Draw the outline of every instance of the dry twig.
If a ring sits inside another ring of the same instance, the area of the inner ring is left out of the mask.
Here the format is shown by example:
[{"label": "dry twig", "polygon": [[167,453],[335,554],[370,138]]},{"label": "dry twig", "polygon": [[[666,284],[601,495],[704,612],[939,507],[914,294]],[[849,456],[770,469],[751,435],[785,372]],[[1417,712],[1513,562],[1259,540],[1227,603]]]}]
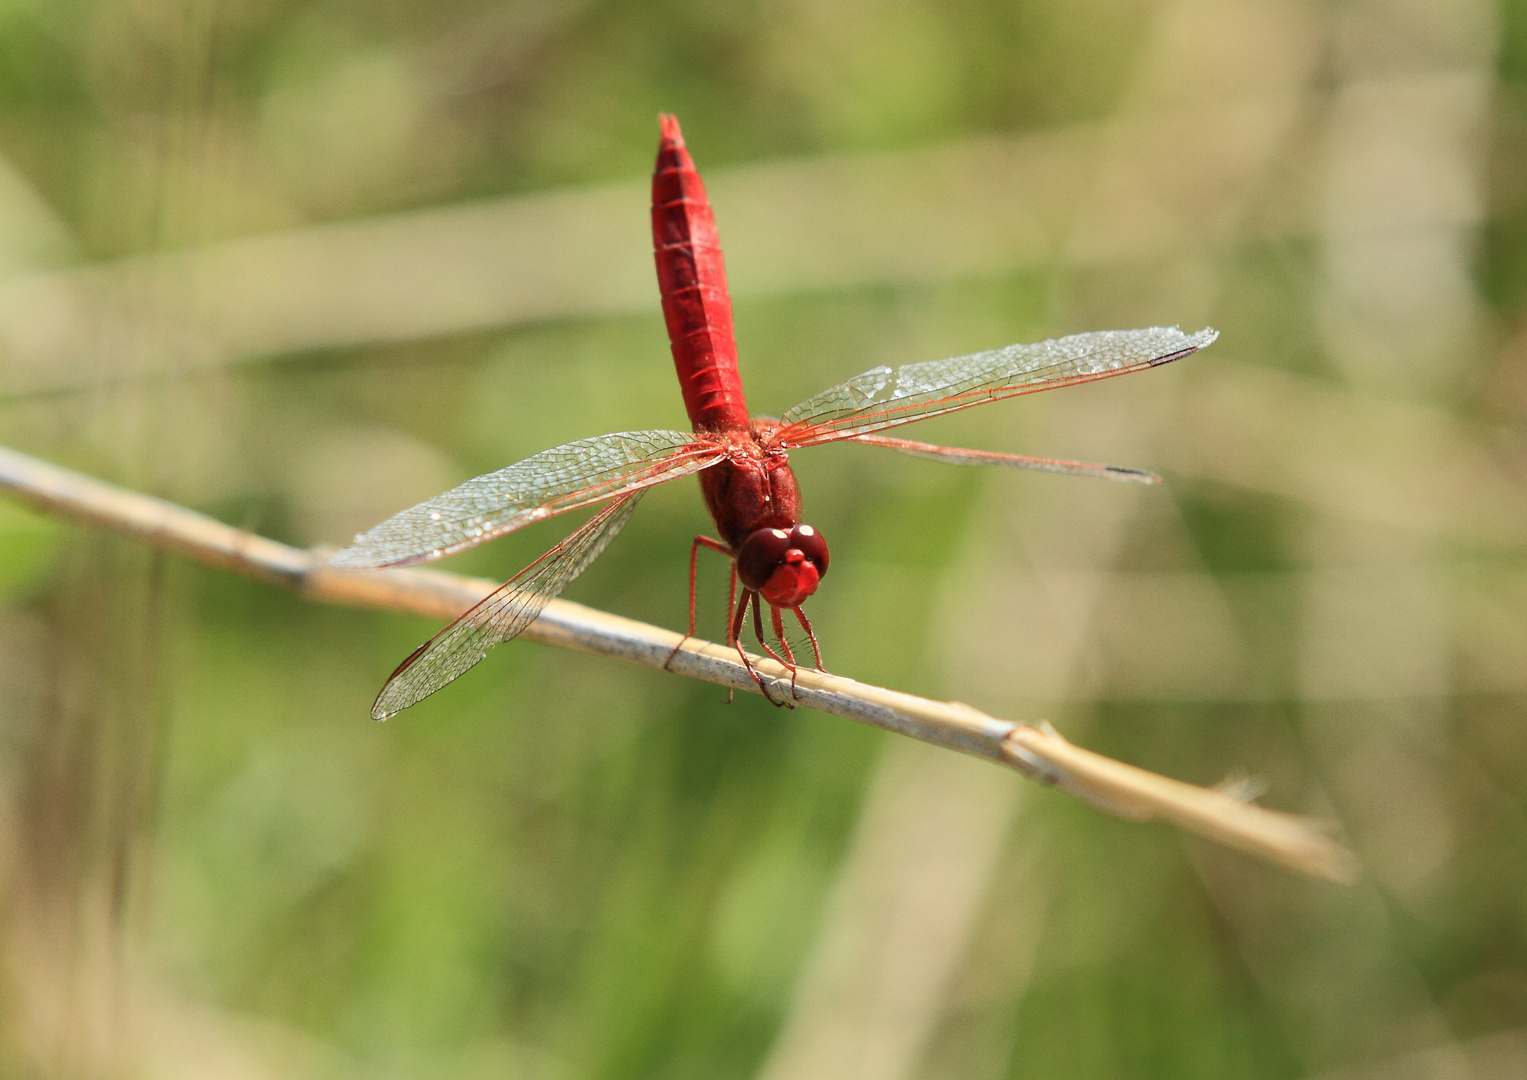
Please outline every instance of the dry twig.
[{"label": "dry twig", "polygon": [[[935,701],[804,668],[794,679],[795,700],[813,708],[998,762],[1083,798],[1105,812],[1132,820],[1164,820],[1195,834],[1313,876],[1348,882],[1355,874],[1355,860],[1318,822],[1252,805],[1223,790],[1200,788],[1110,759],[1067,742],[1047,724],[1020,724],[992,717],[960,703]],[[297,549],[225,524],[165,500],[133,492],[5,448],[0,448],[0,486],[36,510],[128,535],[195,560],[287,588],[314,601],[453,619],[497,587],[498,582],[430,570],[351,571],[330,566],[328,549]],[[680,640],[679,634],[561,600],[552,602],[522,636],[542,643],[607,655],[661,669]],[[689,638],[666,667],[674,673],[745,691],[759,689],[730,647]],[[778,698],[790,694],[790,673],[768,659],[753,657],[753,663]]]}]

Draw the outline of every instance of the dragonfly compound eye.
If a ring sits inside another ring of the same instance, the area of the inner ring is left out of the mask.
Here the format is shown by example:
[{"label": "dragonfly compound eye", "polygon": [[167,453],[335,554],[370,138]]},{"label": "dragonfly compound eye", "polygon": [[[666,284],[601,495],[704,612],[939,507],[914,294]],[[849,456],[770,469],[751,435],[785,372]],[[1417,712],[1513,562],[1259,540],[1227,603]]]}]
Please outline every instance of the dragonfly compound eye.
[{"label": "dragonfly compound eye", "polygon": [[790,533],[780,529],[757,529],[748,536],[739,549],[736,561],[738,575],[744,586],[754,590],[762,589],[775,569],[784,559],[791,546]]},{"label": "dragonfly compound eye", "polygon": [[797,526],[789,532],[778,529],[760,529],[750,534],[741,547],[737,557],[738,575],[745,587],[758,591],[773,607],[793,608],[813,594],[826,567],[827,548],[819,533],[809,526]]},{"label": "dragonfly compound eye", "polygon": [[819,577],[825,575],[828,569],[829,557],[828,548],[824,538],[814,527],[804,524],[798,524],[790,532],[790,546],[799,549],[816,568]]}]

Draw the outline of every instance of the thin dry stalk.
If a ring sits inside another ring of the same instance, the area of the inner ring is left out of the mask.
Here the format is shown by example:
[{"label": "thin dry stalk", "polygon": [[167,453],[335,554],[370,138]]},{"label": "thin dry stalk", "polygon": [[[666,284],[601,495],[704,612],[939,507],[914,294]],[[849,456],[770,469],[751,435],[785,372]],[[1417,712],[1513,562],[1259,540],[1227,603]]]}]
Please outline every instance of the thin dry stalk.
[{"label": "thin dry stalk", "polygon": [[[1226,792],[1182,783],[1071,745],[1047,724],[1023,724],[997,719],[958,702],[939,702],[803,668],[794,679],[794,700],[814,709],[992,760],[1079,796],[1105,812],[1131,820],[1163,820],[1189,832],[1309,875],[1346,882],[1355,876],[1355,859],[1315,821],[1254,806]],[[297,549],[225,524],[165,500],[134,492],[5,448],[0,448],[0,486],[36,510],[128,535],[192,559],[284,587],[314,601],[453,619],[499,586],[498,582],[430,570],[351,571],[330,566],[328,549]],[[680,645],[679,634],[561,600],[552,602],[523,636],[543,643],[611,656],[747,692],[759,689],[730,647],[691,638]],[[770,659],[751,658],[777,699],[791,694],[791,674]]]}]

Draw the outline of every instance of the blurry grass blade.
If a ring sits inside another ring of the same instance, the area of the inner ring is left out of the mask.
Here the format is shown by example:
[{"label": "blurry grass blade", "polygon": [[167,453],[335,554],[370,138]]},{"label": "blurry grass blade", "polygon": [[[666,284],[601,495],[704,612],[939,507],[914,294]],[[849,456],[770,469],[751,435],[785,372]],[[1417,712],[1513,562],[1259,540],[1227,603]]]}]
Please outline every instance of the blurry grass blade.
[{"label": "blurry grass blade", "polygon": [[[193,368],[311,350],[426,338],[563,317],[594,317],[652,310],[655,294],[641,208],[648,201],[644,181],[437,208],[331,224],[0,283],[0,335],[10,346],[5,382],[12,393],[91,383],[124,369],[148,374],[162,368],[169,334],[178,367]],[[1054,265],[1086,266],[1167,257],[1214,239],[1204,226],[1236,215],[1240,199],[1267,169],[1302,99],[1281,93],[1037,134],[949,143],[910,151],[779,162],[716,170],[706,179],[725,235],[732,292],[739,299],[881,284],[916,284]],[[1171,184],[1154,175],[1138,155],[1142,144],[1195,146],[1192,186],[1184,186],[1175,160]],[[1287,221],[1283,231],[1303,231],[1307,221]],[[1090,175],[1111,177],[1108,185],[1088,185]],[[1053,232],[1055,222],[1070,222],[1062,238]]]}]

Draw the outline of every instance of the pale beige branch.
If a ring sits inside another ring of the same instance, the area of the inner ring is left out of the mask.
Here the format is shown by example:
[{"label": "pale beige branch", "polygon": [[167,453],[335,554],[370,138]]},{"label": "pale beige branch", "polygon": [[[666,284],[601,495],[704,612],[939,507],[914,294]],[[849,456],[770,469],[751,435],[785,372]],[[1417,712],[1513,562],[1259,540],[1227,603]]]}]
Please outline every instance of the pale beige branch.
[{"label": "pale beige branch", "polygon": [[[1225,792],[1179,782],[1071,745],[1046,724],[1022,724],[995,718],[963,704],[931,700],[821,672],[800,670],[792,688],[789,672],[768,659],[752,658],[776,699],[792,694],[799,704],[998,762],[1083,798],[1105,812],[1133,820],[1161,819],[1195,834],[1313,876],[1348,882],[1355,874],[1355,859],[1315,821],[1254,806]],[[0,486],[35,510],[132,536],[189,558],[287,588],[316,601],[452,619],[495,589],[498,582],[430,570],[348,571],[330,566],[327,549],[302,550],[238,529],[164,500],[134,492],[1,447]],[[758,690],[733,649],[676,633],[561,600],[552,602],[522,636],[543,643],[602,654],[745,691]]]}]

